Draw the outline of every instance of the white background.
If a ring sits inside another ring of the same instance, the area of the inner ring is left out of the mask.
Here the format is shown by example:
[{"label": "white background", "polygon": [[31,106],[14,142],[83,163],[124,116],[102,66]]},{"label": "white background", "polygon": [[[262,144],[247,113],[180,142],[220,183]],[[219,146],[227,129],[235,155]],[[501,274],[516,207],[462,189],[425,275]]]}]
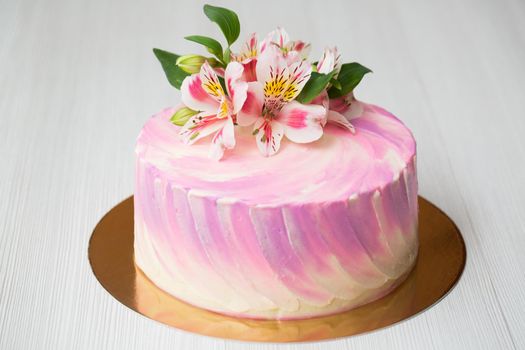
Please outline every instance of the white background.
[{"label": "white background", "polygon": [[0,0],[0,349],[176,349],[189,348],[210,349],[502,349],[525,348],[525,165],[525,2],[520,0],[360,1],[219,1],[214,4],[232,7],[242,19],[242,39],[253,30],[263,35],[278,25],[284,25],[292,37],[308,39],[314,45],[313,56],[317,57],[324,46],[337,44],[345,61],[357,60],[375,71],[366,77],[355,93],[360,99],[383,106],[402,118],[414,132],[418,143],[418,163],[421,194],[438,205],[454,219],[465,236],[469,257],[463,279],[448,297],[427,312],[401,324],[371,334],[329,342],[295,345],[241,343],[203,337],[175,330],[142,317],[118,303],[95,281],[87,261],[87,244],[92,230],[103,214],[133,191],[135,136],[150,115],[178,102],[179,94],[167,82],[150,48],[157,47],[181,53],[202,52],[199,46],[182,40],[182,36],[196,34],[219,36],[218,30],[201,13],[201,1],[49,0]]}]

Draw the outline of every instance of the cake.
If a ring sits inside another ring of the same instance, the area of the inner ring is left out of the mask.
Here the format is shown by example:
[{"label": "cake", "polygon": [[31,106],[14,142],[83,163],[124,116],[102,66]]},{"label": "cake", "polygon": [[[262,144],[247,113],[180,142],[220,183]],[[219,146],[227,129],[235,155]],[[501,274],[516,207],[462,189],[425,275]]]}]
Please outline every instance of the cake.
[{"label": "cake", "polygon": [[[217,57],[181,56],[156,50],[170,82],[181,91],[182,105],[166,109],[149,119],[139,135],[136,148],[135,227],[135,263],[153,283],[169,294],[197,307],[237,317],[285,320],[316,317],[346,311],[381,298],[401,283],[414,267],[418,249],[417,224],[418,215],[415,141],[411,133],[401,121],[382,108],[359,101],[353,95],[354,87],[369,70],[355,62],[341,66],[336,48],[326,49],[318,63],[312,64],[304,58],[309,45],[300,41],[290,41],[285,31],[278,27],[259,44],[252,34],[240,54],[234,54],[227,48],[228,60],[221,49],[207,47]],[[220,19],[226,18],[234,29],[238,18],[231,10],[205,5],[205,14],[222,28],[229,46],[239,35],[225,29]],[[204,43],[194,35],[190,40]]]}]

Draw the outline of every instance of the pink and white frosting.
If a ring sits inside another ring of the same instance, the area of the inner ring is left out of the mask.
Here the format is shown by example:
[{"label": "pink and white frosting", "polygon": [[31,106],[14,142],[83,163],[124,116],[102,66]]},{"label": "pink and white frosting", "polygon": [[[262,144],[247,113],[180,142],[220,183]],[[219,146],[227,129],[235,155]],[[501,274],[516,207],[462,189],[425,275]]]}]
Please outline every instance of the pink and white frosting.
[{"label": "pink and white frosting", "polygon": [[[154,283],[167,292],[191,304],[218,312],[245,317],[290,319],[318,316],[347,310],[372,301],[386,294],[401,282],[413,266],[417,255],[417,187],[415,142],[409,130],[395,117],[379,107],[355,101],[356,111],[352,119],[353,133],[331,124],[324,125],[322,138],[310,143],[295,143],[284,137],[277,157],[263,158],[254,144],[252,127],[237,126],[236,146],[225,153],[221,162],[209,161],[209,143],[198,141],[190,146],[179,138],[182,129],[169,122],[176,109],[167,109],[150,119],[138,137],[135,203],[135,262]],[[336,111],[349,108],[349,101],[330,101],[328,106],[321,98],[317,105]],[[227,108],[236,109],[234,97]],[[249,56],[241,60],[249,65]]]}]

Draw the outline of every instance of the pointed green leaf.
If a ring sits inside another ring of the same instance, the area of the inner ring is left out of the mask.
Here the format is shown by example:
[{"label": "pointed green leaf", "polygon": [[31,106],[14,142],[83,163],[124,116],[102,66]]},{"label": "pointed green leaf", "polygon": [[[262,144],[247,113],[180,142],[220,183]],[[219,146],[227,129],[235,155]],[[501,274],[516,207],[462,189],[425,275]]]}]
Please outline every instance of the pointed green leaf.
[{"label": "pointed green leaf", "polygon": [[212,38],[204,36],[194,35],[193,36],[189,36],[185,37],[185,39],[190,41],[195,42],[204,46],[207,48],[207,51],[214,55],[220,60],[222,61],[223,52],[222,45],[216,40]]},{"label": "pointed green leaf", "polygon": [[324,74],[316,72],[312,72],[310,78],[304,86],[300,93],[296,98],[298,102],[305,103],[309,103],[319,95],[326,87],[334,75],[336,71],[333,71],[328,74]]},{"label": "pointed green leaf", "polygon": [[334,88],[335,87],[337,90],[341,90],[342,88],[341,84],[340,83],[337,79],[333,78],[332,78],[330,82]]},{"label": "pointed green leaf", "polygon": [[240,32],[240,25],[238,17],[235,12],[225,8],[213,6],[206,4],[203,9],[206,16],[213,22],[217,23],[224,35],[229,45],[235,42],[239,36]]},{"label": "pointed green leaf", "polygon": [[351,92],[361,81],[365,74],[372,72],[369,68],[363,66],[356,62],[351,63],[347,63],[342,65],[337,80],[342,88],[338,89],[335,85],[328,91],[330,98],[334,98],[346,95]]},{"label": "pointed green leaf", "polygon": [[167,78],[170,84],[176,88],[179,89],[185,77],[190,75],[177,66],[176,61],[180,56],[160,49],[154,48],[153,51],[155,55],[160,62]]}]

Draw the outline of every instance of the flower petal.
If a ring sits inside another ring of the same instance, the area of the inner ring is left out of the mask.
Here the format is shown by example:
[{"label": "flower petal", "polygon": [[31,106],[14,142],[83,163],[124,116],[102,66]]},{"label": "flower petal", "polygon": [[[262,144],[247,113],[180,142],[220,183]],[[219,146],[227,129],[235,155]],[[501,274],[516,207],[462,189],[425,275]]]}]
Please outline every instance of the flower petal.
[{"label": "flower petal", "polygon": [[270,111],[279,110],[283,103],[283,96],[289,84],[290,76],[286,59],[283,57],[278,48],[273,45],[269,47],[259,56],[256,68],[257,80],[263,84],[265,107]]},{"label": "flower petal", "polygon": [[225,149],[232,149],[235,147],[234,126],[232,119],[228,118],[221,129],[217,131],[212,140],[212,144],[210,150],[209,157],[213,159],[220,160],[223,156]]},{"label": "flower petal", "polygon": [[277,27],[277,28],[268,34],[261,44],[260,51],[261,53],[265,51],[268,47],[272,46],[276,46],[279,48],[285,48],[286,44],[288,44],[289,40],[289,36],[287,32],[282,28],[281,27]]},{"label": "flower petal", "polygon": [[244,68],[242,79],[243,80],[247,82],[252,82],[257,80],[256,70],[257,60],[256,58],[252,58],[247,60],[242,63]]},{"label": "flower petal", "polygon": [[333,48],[325,48],[322,58],[319,61],[317,65],[317,71],[323,74],[327,74],[336,69],[336,77],[339,72],[341,68],[340,59],[340,55],[338,54],[337,47],[334,46]]},{"label": "flower petal", "polygon": [[253,58],[257,57],[258,51],[257,45],[258,45],[256,34],[257,33],[251,33],[246,41],[242,47],[241,50],[238,55],[235,56],[235,59],[239,62],[246,63],[244,62]]},{"label": "flower petal", "polygon": [[185,78],[181,86],[181,100],[183,104],[192,109],[198,111],[202,111],[211,112],[216,110],[218,106],[217,101],[208,94],[202,87],[202,82],[199,74],[194,74]]},{"label": "flower petal", "polygon": [[355,128],[345,116],[335,111],[331,110],[327,112],[327,122],[338,126],[346,129],[353,133],[355,133]]},{"label": "flower petal", "polygon": [[288,69],[289,71],[288,84],[284,92],[283,97],[284,101],[290,101],[296,98],[310,77],[312,69],[311,65],[306,61],[299,61],[292,64]]},{"label": "flower petal", "polygon": [[225,69],[221,67],[216,67],[213,69],[216,74],[220,77],[224,77],[225,73]]},{"label": "flower petal", "polygon": [[323,55],[319,61],[318,60],[317,68],[317,72],[324,74],[328,74],[329,73],[334,69],[335,63],[335,56],[330,48],[325,48]]},{"label": "flower petal", "polygon": [[226,68],[225,75],[225,79],[226,87],[228,94],[233,106],[232,111],[235,115],[242,107],[245,102],[247,95],[248,84],[244,81],[240,81],[244,70],[243,65],[237,62],[230,62]]},{"label": "flower petal", "polygon": [[307,59],[309,54],[311,50],[311,45],[308,43],[304,42],[300,40],[290,42],[287,46],[289,52],[297,52],[298,56],[301,60],[303,60]]},{"label": "flower petal", "polygon": [[207,93],[218,101],[221,101],[225,94],[223,89],[219,81],[216,73],[212,67],[211,67],[207,61],[201,66],[201,69],[199,75],[202,82],[202,87]]},{"label": "flower petal", "polygon": [[253,124],[258,118],[262,117],[262,112],[264,101],[264,93],[262,84],[258,82],[249,82],[248,85],[247,95],[246,99],[242,108],[237,115],[237,123],[241,126],[247,126]]},{"label": "flower petal", "polygon": [[263,155],[267,157],[272,155],[276,153],[279,149],[284,130],[283,125],[275,121],[270,121],[259,117],[254,126],[254,131],[257,145],[259,150]]},{"label": "flower petal", "polygon": [[280,52],[278,48],[272,45],[259,55],[257,62],[256,69],[257,80],[262,83],[264,83],[273,79],[278,75],[288,75],[287,70],[288,66],[286,61]]},{"label": "flower petal", "polygon": [[343,115],[349,120],[360,117],[362,114],[364,109],[363,102],[356,100],[352,92],[347,95],[334,99],[330,99],[329,108],[331,110],[338,112]]},{"label": "flower petal", "polygon": [[224,118],[222,119],[218,118],[216,114],[211,114],[208,112],[203,112],[191,117],[181,129],[179,133],[182,139],[183,143],[190,145],[202,138],[207,136],[216,131],[222,128],[224,124],[229,118]]},{"label": "flower petal", "polygon": [[296,143],[306,143],[314,141],[320,138],[323,133],[323,126],[326,120],[326,110],[323,106],[317,105],[304,105],[296,101],[292,101],[285,105],[277,117],[277,121],[284,125],[284,132],[287,138]]}]

